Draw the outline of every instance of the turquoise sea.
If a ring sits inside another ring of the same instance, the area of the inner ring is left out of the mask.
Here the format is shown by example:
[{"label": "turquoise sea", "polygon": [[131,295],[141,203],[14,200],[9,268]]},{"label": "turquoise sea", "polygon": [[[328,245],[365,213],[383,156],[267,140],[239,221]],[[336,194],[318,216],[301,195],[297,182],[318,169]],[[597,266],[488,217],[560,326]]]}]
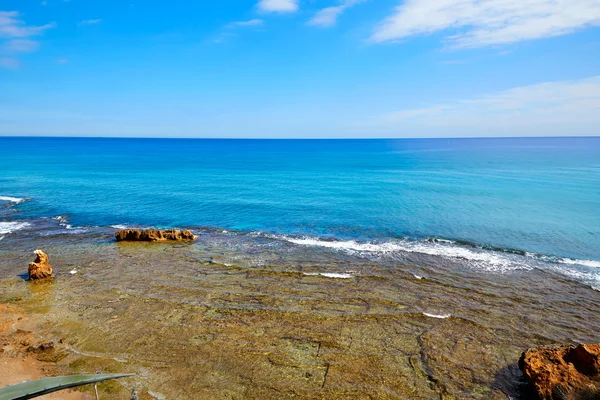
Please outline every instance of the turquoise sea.
[{"label": "turquoise sea", "polygon": [[444,259],[483,271],[498,272],[536,269],[549,270],[600,290],[600,138],[413,139],[391,140],[223,140],[59,138],[24,138],[0,137],[0,236],[6,240],[24,233],[83,234],[98,230],[104,232],[123,227],[186,227],[206,236],[228,233],[233,241],[243,237],[265,247],[280,242],[299,248],[321,248],[363,257],[402,257],[408,254]]}]

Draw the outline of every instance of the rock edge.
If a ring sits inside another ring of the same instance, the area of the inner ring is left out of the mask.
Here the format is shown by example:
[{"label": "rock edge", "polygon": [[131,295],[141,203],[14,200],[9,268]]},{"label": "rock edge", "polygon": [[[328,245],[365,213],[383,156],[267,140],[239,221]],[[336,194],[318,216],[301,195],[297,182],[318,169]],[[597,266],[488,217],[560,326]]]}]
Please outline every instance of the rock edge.
[{"label": "rock edge", "polygon": [[519,366],[531,390],[540,399],[573,399],[588,398],[585,396],[600,396],[600,343],[596,344],[544,347],[528,350],[523,353],[519,361]]},{"label": "rock edge", "polygon": [[53,274],[53,267],[49,263],[49,259],[47,255],[41,250],[35,250],[34,254],[36,255],[35,261],[29,264],[28,273],[29,271],[29,280],[39,280],[51,277]]},{"label": "rock edge", "polygon": [[181,230],[173,229],[169,230],[149,229],[124,229],[116,232],[115,237],[117,241],[144,241],[148,242],[167,241],[192,241],[196,239],[196,237],[190,230]]}]

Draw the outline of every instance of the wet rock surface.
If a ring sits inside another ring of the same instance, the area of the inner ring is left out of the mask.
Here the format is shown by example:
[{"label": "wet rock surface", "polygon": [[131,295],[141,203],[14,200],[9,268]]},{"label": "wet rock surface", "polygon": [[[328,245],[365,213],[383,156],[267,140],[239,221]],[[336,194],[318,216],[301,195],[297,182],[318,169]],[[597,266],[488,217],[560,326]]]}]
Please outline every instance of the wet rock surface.
[{"label": "wet rock surface", "polygon": [[[100,235],[65,235],[38,239],[10,237],[0,242],[0,301],[18,299],[26,314],[40,325],[32,342],[23,337],[23,350],[52,340],[55,349],[26,352],[31,356],[49,358],[63,347],[74,352],[59,361],[76,374],[96,371],[137,373],[128,385],[121,397],[100,394],[102,398],[127,398],[134,388],[150,398],[263,399],[440,399],[525,400],[521,373],[516,362],[524,349],[572,341],[594,343],[600,330],[600,292],[572,281],[538,271],[485,275],[436,258],[410,255],[415,258],[389,261],[316,248],[293,247],[270,239],[224,234],[203,234],[192,243],[139,243],[115,246],[113,228]],[[30,255],[21,248],[34,245],[48,250],[54,262],[66,271],[77,266],[79,273],[59,275],[52,285],[24,285],[17,275]],[[334,278],[320,272],[337,272]]]},{"label": "wet rock surface", "polygon": [[35,261],[29,264],[28,272],[30,280],[39,280],[51,277],[53,274],[53,267],[49,263],[49,259],[47,255],[41,250],[37,250],[33,253],[37,256],[36,257]]},{"label": "wet rock surface", "polygon": [[125,230],[120,230],[115,233],[115,237],[117,241],[143,241],[147,242],[168,241],[193,241],[196,237],[190,230],[179,230],[173,229],[169,230],[147,229],[123,229]]},{"label": "wet rock surface", "polygon": [[529,350],[523,353],[519,361],[519,365],[533,395],[540,399],[586,399],[591,398],[596,399],[600,398],[600,344],[581,345],[575,346],[545,347]]}]

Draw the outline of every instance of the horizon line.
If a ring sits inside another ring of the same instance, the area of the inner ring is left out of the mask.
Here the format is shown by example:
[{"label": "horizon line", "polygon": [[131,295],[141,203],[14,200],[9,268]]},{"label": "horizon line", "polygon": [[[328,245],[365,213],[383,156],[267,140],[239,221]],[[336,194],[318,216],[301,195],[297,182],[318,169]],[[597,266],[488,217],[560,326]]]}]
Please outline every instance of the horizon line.
[{"label": "horizon line", "polygon": [[556,135],[544,136],[473,136],[451,137],[276,137],[180,137],[160,137],[128,136],[60,136],[28,135],[17,135],[13,136],[7,135],[0,135],[0,139],[8,138],[13,139],[21,138],[22,139],[39,139],[43,138],[52,139],[139,139],[162,140],[441,140],[446,139],[450,140],[471,139],[543,139],[560,138],[564,139],[571,138],[575,139],[588,138],[600,138],[600,135],[585,135],[563,136]]}]

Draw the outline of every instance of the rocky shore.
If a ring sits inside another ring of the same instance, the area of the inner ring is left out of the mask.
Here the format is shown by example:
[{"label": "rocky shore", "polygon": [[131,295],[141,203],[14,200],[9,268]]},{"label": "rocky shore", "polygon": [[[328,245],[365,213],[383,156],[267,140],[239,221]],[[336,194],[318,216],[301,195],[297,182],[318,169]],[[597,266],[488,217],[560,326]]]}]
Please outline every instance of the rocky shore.
[{"label": "rocky shore", "polygon": [[570,399],[575,400],[600,399],[600,342],[599,344],[558,346],[553,346],[527,350],[522,355],[519,361],[519,365],[529,386],[529,390],[532,396],[542,399],[565,400]]},{"label": "rocky shore", "polygon": [[[61,362],[69,353],[60,339],[55,342],[39,334],[34,321],[16,304],[0,304],[0,387],[17,384],[27,380],[34,380],[52,376],[58,376],[71,373],[67,364]],[[93,400],[91,394],[73,390],[69,390],[45,396],[46,400]]]},{"label": "rocky shore", "polygon": [[[534,399],[574,399],[589,392],[596,379],[572,357],[577,348],[548,353],[545,346],[558,343],[594,343],[598,340],[597,293],[574,282],[545,275],[511,280],[511,275],[471,276],[435,266],[410,273],[411,263],[390,264],[313,250],[296,253],[273,245],[253,247],[256,242],[232,242],[232,236],[202,235],[190,243],[172,244],[163,241],[116,246],[113,231],[96,237],[80,235],[59,236],[54,244],[46,236],[37,242],[0,242],[0,267],[9,278],[0,281],[1,319],[5,322],[0,342],[0,364],[18,366],[33,362],[40,373],[34,376],[99,372],[136,373],[135,378],[99,385],[100,399],[128,399],[135,388],[141,399],[198,398],[281,399],[483,399]],[[52,265],[52,279],[25,281],[32,248],[42,248],[44,256],[36,253],[35,265]],[[540,349],[525,352],[519,370],[518,359],[527,348]],[[587,353],[595,354],[595,346],[586,346]],[[584,374],[572,380],[570,372]],[[551,378],[541,378],[546,370]]]},{"label": "rocky shore", "polygon": [[147,229],[124,229],[116,232],[115,237],[118,242],[123,241],[140,241],[145,242],[174,241],[193,241],[196,237],[190,230],[181,230],[173,229],[169,230]]}]

